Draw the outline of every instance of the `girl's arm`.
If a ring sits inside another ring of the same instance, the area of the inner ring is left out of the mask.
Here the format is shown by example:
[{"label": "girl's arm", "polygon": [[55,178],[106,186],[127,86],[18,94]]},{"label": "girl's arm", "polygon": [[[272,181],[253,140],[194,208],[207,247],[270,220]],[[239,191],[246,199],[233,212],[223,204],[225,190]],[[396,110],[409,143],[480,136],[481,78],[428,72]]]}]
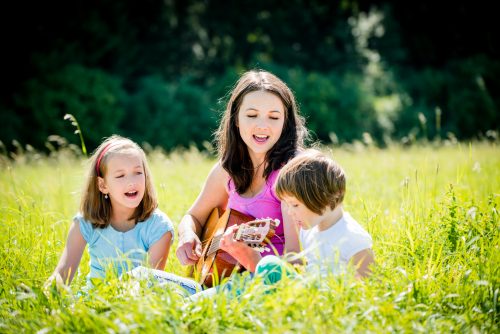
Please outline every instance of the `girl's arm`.
[{"label": "girl's arm", "polygon": [[167,261],[172,239],[172,232],[167,232],[157,241],[151,246],[148,252],[149,258],[149,264],[151,268],[155,269],[164,270]]},{"label": "girl's arm", "polygon": [[86,245],[86,241],[81,234],[78,221],[74,219],[69,231],[65,247],[58,264],[55,269],[54,272],[48,280],[49,285],[54,279],[58,282],[62,282],[68,285],[70,284],[78,267],[84,250]]},{"label": "girl's arm", "polygon": [[371,273],[370,265],[374,263],[374,255],[372,249],[365,249],[352,256],[350,262],[354,265],[356,269],[356,273],[355,278],[363,278],[369,276]]},{"label": "girl's arm", "polygon": [[228,200],[228,194],[226,184],[229,178],[227,173],[223,168],[219,162],[214,166],[209,174],[202,190],[198,197],[187,213],[182,219],[178,227],[179,241],[176,253],[182,265],[190,265],[195,264],[201,255],[202,248],[200,240],[202,229],[211,212],[215,208],[225,208]]}]

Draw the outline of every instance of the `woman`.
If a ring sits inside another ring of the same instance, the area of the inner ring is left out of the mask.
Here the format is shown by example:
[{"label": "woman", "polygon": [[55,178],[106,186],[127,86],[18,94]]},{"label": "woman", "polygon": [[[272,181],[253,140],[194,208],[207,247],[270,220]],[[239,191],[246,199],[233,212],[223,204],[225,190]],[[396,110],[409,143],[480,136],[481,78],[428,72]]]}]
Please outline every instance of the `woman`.
[{"label": "woman", "polygon": [[281,223],[276,230],[276,235],[270,240],[274,248],[262,254],[243,243],[234,241],[231,235],[225,234],[220,243],[221,249],[227,252],[249,271],[253,272],[261,257],[276,252],[280,255],[286,252],[299,252],[299,247],[297,231],[291,224],[281,202],[276,196],[273,188],[276,177],[281,167],[301,150],[307,133],[303,119],[299,114],[294,95],[284,82],[271,73],[264,71],[250,71],[243,74],[233,89],[216,136],[219,160],[211,170],[200,194],[179,225],[179,241],[176,254],[183,265],[193,265],[198,261],[202,251],[200,236],[209,215],[214,208],[233,209],[254,217],[279,219]]}]

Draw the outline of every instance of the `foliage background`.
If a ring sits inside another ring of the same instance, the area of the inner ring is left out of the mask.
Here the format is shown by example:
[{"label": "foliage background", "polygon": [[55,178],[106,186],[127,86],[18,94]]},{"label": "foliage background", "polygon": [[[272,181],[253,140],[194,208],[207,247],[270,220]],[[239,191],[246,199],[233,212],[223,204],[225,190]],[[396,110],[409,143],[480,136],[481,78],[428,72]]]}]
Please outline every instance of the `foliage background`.
[{"label": "foliage background", "polygon": [[350,142],[362,139],[365,132],[381,146],[397,139],[409,144],[417,139],[454,138],[462,139],[496,137],[499,125],[500,41],[496,25],[496,13],[486,1],[461,1],[448,4],[425,1],[410,3],[394,1],[245,0],[232,2],[207,0],[81,1],[7,1],[0,12],[0,32],[3,44],[0,62],[2,89],[0,93],[0,114],[3,124],[0,139],[9,150],[15,149],[15,139],[23,146],[29,144],[36,148],[44,148],[50,135],[58,135],[79,143],[71,127],[62,119],[66,113],[73,114],[81,124],[90,151],[106,136],[116,133],[169,150],[192,145],[207,147],[230,88],[243,71],[254,68],[271,70],[287,82],[294,91],[315,138],[325,143]]}]

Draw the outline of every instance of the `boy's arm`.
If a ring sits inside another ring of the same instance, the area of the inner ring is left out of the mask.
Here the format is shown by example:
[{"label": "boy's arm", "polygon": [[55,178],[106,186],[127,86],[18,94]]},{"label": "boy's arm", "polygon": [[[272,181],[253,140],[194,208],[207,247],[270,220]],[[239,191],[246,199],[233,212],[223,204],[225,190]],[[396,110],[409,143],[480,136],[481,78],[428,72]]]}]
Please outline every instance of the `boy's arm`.
[{"label": "boy's arm", "polygon": [[303,259],[296,256],[300,251],[299,231],[297,225],[295,225],[291,218],[288,214],[286,205],[282,200],[281,205],[281,209],[283,218],[283,222],[282,222],[284,230],[285,244],[284,254],[287,259],[287,261],[293,264],[304,264]]},{"label": "boy's arm", "polygon": [[370,265],[374,263],[374,255],[372,250],[369,248],[361,251],[352,256],[350,262],[354,265],[356,269],[356,273],[355,278],[363,278],[368,276],[371,274],[371,270]]},{"label": "boy's arm", "polygon": [[81,233],[78,221],[74,220],[69,231],[65,247],[58,264],[55,269],[53,274],[49,278],[46,284],[50,284],[55,279],[59,283],[70,284],[78,267],[84,250],[86,245],[86,242]]},{"label": "boy's arm", "polygon": [[157,241],[151,246],[148,252],[149,256],[149,264],[151,268],[155,269],[164,270],[167,261],[172,239],[172,232],[167,232]]}]

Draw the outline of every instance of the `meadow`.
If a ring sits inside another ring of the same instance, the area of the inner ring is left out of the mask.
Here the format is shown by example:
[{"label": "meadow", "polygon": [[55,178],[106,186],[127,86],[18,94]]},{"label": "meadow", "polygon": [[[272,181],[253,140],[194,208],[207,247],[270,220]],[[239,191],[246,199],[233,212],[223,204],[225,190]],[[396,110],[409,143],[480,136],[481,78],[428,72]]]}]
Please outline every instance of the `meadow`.
[{"label": "meadow", "polygon": [[[261,282],[253,282],[239,298],[225,294],[193,302],[186,300],[174,289],[143,285],[138,289],[134,281],[113,279],[89,292],[82,293],[88,271],[88,256],[85,252],[76,277],[69,289],[42,288],[44,283],[54,269],[64,246],[71,219],[78,209],[81,187],[86,169],[85,159],[68,151],[53,152],[49,157],[30,152],[17,155],[14,159],[0,158],[0,333],[32,332],[37,333],[100,332],[115,333],[155,332],[170,333],[268,332],[283,333],[391,333],[433,333],[437,332],[498,333],[500,310],[500,230],[498,213],[500,201],[500,151],[496,143],[460,143],[452,145],[418,145],[406,148],[397,146],[384,149],[361,146],[322,148],[345,168],[348,178],[345,208],[372,234],[376,259],[373,275],[364,281],[357,281],[350,276],[281,281],[272,293],[264,294]],[[148,155],[162,209],[176,225],[194,200],[215,160],[206,154],[193,150],[180,151],[168,155],[153,149]],[[170,252],[166,271],[186,276],[186,268],[180,265],[175,255],[176,240]]]}]

